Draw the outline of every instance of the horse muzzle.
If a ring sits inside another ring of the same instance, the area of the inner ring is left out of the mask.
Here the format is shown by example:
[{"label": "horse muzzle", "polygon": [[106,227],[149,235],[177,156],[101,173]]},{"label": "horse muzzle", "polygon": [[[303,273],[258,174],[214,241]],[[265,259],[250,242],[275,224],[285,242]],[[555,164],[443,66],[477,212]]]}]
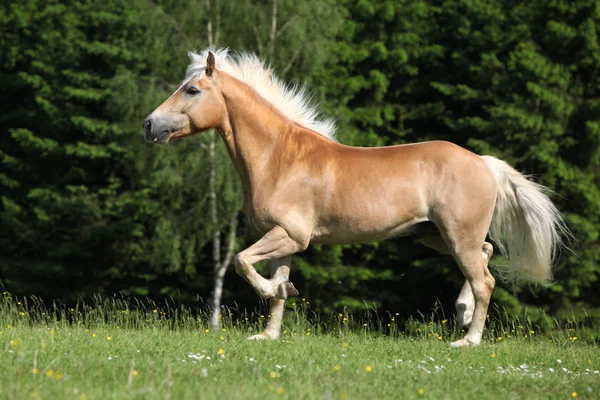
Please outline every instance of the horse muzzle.
[{"label": "horse muzzle", "polygon": [[152,115],[145,120],[143,125],[144,139],[148,142],[160,144],[166,144],[170,138],[173,131],[173,121],[170,121],[170,118],[158,117],[152,117]]}]

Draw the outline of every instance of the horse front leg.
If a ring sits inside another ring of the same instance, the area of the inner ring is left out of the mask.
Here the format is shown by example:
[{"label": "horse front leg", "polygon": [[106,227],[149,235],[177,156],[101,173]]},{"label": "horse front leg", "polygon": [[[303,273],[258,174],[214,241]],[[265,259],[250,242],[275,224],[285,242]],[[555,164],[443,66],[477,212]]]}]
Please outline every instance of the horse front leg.
[{"label": "horse front leg", "polygon": [[285,230],[280,227],[276,227],[263,236],[260,240],[250,247],[236,255],[235,260],[235,271],[249,283],[260,297],[264,299],[276,298],[277,299],[285,299],[291,296],[297,296],[298,292],[289,280],[289,262],[285,265],[279,265],[272,274],[272,278],[269,280],[261,276],[254,268],[254,264],[263,260],[283,259],[281,260],[291,259],[291,255],[306,248],[306,244],[301,243],[291,238]]},{"label": "horse front leg", "polygon": [[[251,340],[279,339],[281,328],[284,310],[285,299],[275,298],[270,298],[270,305],[269,322],[262,333],[247,338]],[[274,259],[270,261],[271,281],[275,281],[288,282],[290,270],[291,256],[287,256],[279,259]]]}]

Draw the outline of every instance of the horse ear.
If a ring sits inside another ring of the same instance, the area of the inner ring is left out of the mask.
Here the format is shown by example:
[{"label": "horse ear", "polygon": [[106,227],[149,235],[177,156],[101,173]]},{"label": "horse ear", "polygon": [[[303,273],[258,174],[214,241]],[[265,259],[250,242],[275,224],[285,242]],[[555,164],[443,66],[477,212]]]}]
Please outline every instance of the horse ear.
[{"label": "horse ear", "polygon": [[213,53],[209,51],[207,58],[206,65],[206,75],[210,77],[212,75],[215,68],[215,58]]}]

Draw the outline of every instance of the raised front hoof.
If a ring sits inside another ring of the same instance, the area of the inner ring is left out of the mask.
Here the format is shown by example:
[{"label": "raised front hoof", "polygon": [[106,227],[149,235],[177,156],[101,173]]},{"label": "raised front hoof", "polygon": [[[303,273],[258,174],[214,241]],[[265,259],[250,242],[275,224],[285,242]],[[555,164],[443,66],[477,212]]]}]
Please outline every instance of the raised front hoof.
[{"label": "raised front hoof", "polygon": [[248,337],[247,340],[275,340],[279,338],[277,337],[269,334],[265,332],[262,332],[262,333]]},{"label": "raised front hoof", "polygon": [[281,299],[288,299],[286,298],[292,297],[299,296],[299,292],[297,290],[291,282],[282,282],[278,287],[277,294],[276,298]]},{"label": "raised front hoof", "polygon": [[476,343],[472,342],[465,338],[464,338],[462,339],[461,339],[451,343],[450,346],[453,347],[457,348],[460,347],[466,347],[477,346],[481,343]]}]

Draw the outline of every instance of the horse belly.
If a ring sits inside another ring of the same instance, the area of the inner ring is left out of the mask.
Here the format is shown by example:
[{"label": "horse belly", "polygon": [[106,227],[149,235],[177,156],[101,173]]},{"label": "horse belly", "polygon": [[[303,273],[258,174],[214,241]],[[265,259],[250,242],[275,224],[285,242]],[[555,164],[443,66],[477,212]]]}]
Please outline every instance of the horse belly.
[{"label": "horse belly", "polygon": [[405,202],[399,199],[391,204],[364,204],[360,206],[348,208],[347,212],[337,213],[321,219],[313,232],[311,243],[333,244],[363,243],[381,240],[409,233],[410,228],[414,225],[428,220],[426,211],[419,201]]}]

